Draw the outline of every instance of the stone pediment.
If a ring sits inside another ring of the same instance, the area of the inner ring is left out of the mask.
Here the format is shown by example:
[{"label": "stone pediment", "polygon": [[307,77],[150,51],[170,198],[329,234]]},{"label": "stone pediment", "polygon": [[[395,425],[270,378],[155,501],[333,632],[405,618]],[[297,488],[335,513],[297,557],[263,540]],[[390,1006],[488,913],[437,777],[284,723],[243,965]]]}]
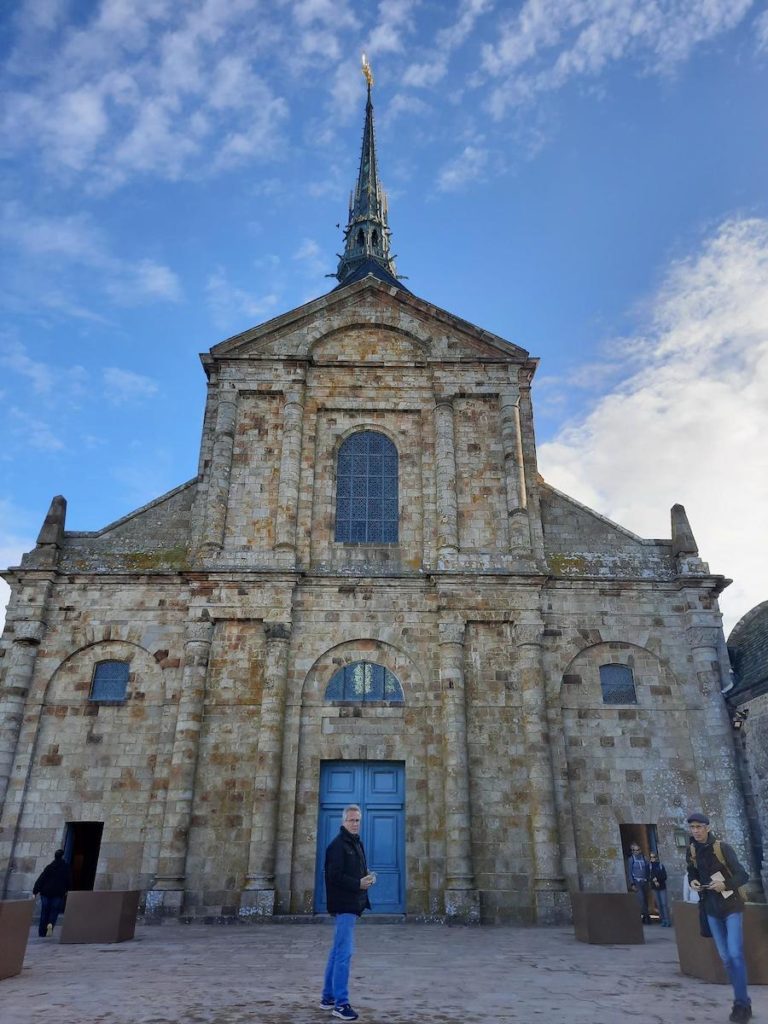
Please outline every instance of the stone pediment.
[{"label": "stone pediment", "polygon": [[528,364],[535,365],[528,352],[401,289],[390,286],[371,276],[361,281],[335,290],[283,315],[222,342],[201,357],[205,366],[224,360],[303,360],[320,365],[337,365],[346,363],[401,364],[422,364],[432,362],[470,362]]}]

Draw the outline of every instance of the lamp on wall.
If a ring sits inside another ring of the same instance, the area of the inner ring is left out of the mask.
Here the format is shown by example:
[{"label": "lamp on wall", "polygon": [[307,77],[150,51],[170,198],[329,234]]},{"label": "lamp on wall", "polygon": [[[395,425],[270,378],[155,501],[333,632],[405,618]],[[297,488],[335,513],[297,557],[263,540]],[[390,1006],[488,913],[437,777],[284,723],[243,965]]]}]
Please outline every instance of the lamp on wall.
[{"label": "lamp on wall", "polygon": [[676,828],[674,834],[674,842],[676,847],[680,849],[686,848],[688,844],[688,831],[682,828]]},{"label": "lamp on wall", "polygon": [[749,709],[738,709],[733,713],[732,720],[732,727],[736,730],[742,729],[746,721],[749,714]]}]

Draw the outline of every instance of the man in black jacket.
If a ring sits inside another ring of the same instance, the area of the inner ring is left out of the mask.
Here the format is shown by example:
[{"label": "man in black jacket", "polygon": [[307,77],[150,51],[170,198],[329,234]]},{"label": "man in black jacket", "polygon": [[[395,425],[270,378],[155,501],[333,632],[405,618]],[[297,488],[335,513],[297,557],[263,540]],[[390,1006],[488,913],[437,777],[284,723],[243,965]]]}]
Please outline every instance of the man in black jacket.
[{"label": "man in black jacket", "polygon": [[739,862],[732,847],[715,840],[711,833],[709,817],[697,812],[688,817],[692,838],[687,857],[687,873],[691,888],[698,892],[710,931],[734,991],[734,1005],[729,1019],[736,1024],[748,1021],[752,1015],[751,1002],[748,995],[746,969],[743,947],[743,915],[744,903],[738,891],[748,881],[749,875]]},{"label": "man in black jacket", "polygon": [[361,821],[361,811],[358,805],[349,805],[344,810],[340,832],[327,848],[325,858],[325,881],[328,912],[335,917],[334,939],[325,970],[321,1007],[332,1010],[333,1016],[348,1021],[358,1020],[358,1016],[349,1003],[348,983],[351,959],[354,949],[354,930],[357,919],[365,909],[371,909],[367,891],[375,881],[375,875],[368,872],[364,848],[359,836]]},{"label": "man in black jacket", "polygon": [[33,888],[33,895],[41,895],[41,909],[38,933],[40,937],[50,936],[53,931],[57,918],[63,907],[65,898],[71,884],[71,869],[64,859],[64,850],[55,851],[54,860],[46,866],[36,881]]}]

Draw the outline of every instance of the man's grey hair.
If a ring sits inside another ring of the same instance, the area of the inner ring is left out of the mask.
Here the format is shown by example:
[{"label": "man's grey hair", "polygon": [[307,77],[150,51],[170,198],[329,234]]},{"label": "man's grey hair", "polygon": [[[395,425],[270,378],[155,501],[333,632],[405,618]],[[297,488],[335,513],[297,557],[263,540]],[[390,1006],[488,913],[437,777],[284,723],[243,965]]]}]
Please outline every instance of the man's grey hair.
[{"label": "man's grey hair", "polygon": [[362,812],[360,806],[356,804],[350,804],[345,807],[343,811],[343,819],[341,820],[346,820],[350,812],[355,811],[362,815]]}]

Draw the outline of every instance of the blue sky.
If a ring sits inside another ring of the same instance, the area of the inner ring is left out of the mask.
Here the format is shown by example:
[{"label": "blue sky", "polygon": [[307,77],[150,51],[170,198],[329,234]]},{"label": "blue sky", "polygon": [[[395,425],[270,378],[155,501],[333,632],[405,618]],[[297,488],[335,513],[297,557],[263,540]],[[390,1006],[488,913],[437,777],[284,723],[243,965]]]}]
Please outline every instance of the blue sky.
[{"label": "blue sky", "polygon": [[364,102],[361,51],[372,63],[380,173],[387,192],[398,268],[414,293],[518,344],[542,359],[534,391],[541,470],[552,483],[643,536],[669,536],[669,506],[685,502],[704,559],[736,582],[721,599],[728,626],[766,596],[768,489],[768,14],[765,4],[741,0],[472,0],[350,3],[345,0],[34,0],[5,4],[0,15],[0,304],[0,562],[13,565],[34,540],[53,494],[68,497],[68,529],[96,529],[195,475],[205,382],[197,355],[213,344],[329,290],[358,161]]}]

